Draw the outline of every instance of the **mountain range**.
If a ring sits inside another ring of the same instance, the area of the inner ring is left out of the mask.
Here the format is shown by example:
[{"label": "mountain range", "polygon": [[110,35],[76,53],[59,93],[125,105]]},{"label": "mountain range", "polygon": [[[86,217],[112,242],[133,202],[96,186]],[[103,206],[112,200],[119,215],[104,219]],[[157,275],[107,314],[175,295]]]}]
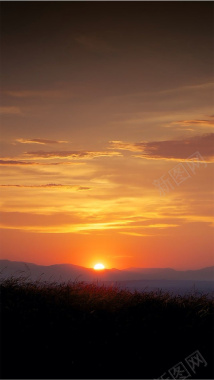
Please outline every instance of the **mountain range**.
[{"label": "mountain range", "polygon": [[124,270],[119,270],[114,268],[110,269],[105,269],[100,271],[96,271],[92,268],[88,268],[71,264],[58,264],[46,266],[23,262],[6,260],[0,260],[0,278],[4,279],[12,276],[16,278],[21,277],[26,277],[30,280],[35,281],[62,282],[73,281],[105,281],[132,281],[153,280],[157,280],[161,281],[166,280],[175,281],[214,281],[214,266],[204,268],[196,270],[188,270],[182,271],[169,268],[128,268]]}]

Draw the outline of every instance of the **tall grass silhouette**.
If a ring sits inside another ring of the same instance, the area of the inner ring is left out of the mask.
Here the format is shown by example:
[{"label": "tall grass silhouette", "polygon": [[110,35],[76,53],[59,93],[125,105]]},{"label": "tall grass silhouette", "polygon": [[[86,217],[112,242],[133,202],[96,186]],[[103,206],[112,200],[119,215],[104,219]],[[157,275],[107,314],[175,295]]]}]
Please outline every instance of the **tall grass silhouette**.
[{"label": "tall grass silhouette", "polygon": [[21,277],[17,279],[13,278],[0,282],[1,300],[2,344],[2,362],[1,377],[7,378],[156,378],[196,350],[200,351],[208,363],[207,367],[199,368],[193,378],[213,378],[214,373],[212,363],[214,328],[213,330],[214,302],[206,295],[199,295],[176,296],[162,291],[152,292],[132,292],[113,286],[112,287],[75,281],[61,284],[41,282],[30,282],[27,278]]}]

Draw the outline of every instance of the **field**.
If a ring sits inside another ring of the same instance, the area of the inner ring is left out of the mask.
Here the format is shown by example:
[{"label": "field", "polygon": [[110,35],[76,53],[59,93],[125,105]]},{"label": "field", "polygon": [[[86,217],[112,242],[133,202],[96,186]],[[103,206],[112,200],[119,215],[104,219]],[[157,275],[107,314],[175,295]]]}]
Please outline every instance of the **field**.
[{"label": "field", "polygon": [[[164,374],[163,378],[171,378],[168,371],[179,362],[183,363],[189,372],[189,378],[213,378],[214,373],[212,359],[214,330],[213,315],[214,317],[213,301],[205,295],[185,296],[173,296],[167,293],[159,292],[142,293],[138,292],[133,293],[120,289],[76,282],[67,284],[28,283],[22,279],[10,279],[1,283],[2,364],[1,373],[1,378],[121,378],[155,379]],[[184,359],[196,351],[200,352],[205,361],[201,360],[191,369]]]}]

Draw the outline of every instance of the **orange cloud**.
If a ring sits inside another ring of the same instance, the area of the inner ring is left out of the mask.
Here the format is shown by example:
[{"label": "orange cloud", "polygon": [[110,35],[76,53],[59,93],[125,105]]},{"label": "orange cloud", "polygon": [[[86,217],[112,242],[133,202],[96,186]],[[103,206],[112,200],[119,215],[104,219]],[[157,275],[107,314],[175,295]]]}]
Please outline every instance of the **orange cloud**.
[{"label": "orange cloud", "polygon": [[20,166],[37,165],[45,166],[48,165],[52,166],[61,165],[76,165],[80,163],[68,162],[62,162],[46,163],[31,161],[17,160],[13,160],[7,159],[9,160],[0,160],[0,166]]},{"label": "orange cloud", "polygon": [[113,149],[119,149],[131,151],[141,152],[143,153],[136,157],[140,157],[150,159],[186,159],[190,156],[196,152],[199,152],[202,156],[208,160],[214,159],[214,133],[209,133],[184,139],[176,140],[153,141],[149,142],[133,143],[126,143],[121,141],[117,141],[111,142]]},{"label": "orange cloud", "polygon": [[118,140],[114,140],[116,141],[110,141],[110,149],[113,149],[124,150],[136,152],[137,151],[142,151],[142,144],[146,144],[144,142],[138,143],[131,143],[125,142]]},{"label": "orange cloud", "polygon": [[197,119],[193,120],[179,120],[171,123],[170,125],[174,125],[189,126],[214,126],[214,122],[213,120],[203,119]]},{"label": "orange cloud", "polygon": [[53,144],[68,143],[68,141],[58,140],[39,139],[25,139],[22,138],[14,140],[16,141],[23,144],[39,144],[44,145],[49,144]]},{"label": "orange cloud", "polygon": [[4,106],[0,107],[0,114],[5,115],[21,115],[22,113],[19,107],[11,106]]},{"label": "orange cloud", "polygon": [[50,152],[39,150],[41,151],[26,152],[23,154],[30,156],[32,156],[36,158],[62,158],[83,159],[90,159],[98,157],[113,156],[121,156],[123,155],[117,152],[109,152],[102,151],[104,152],[94,151],[54,151]]},{"label": "orange cloud", "polygon": [[50,183],[50,184],[32,185],[28,185],[10,184],[4,184],[0,185],[0,187],[8,187],[25,188],[67,188],[77,190],[77,191],[82,190],[90,190],[90,187],[79,186],[63,184],[55,184]]}]

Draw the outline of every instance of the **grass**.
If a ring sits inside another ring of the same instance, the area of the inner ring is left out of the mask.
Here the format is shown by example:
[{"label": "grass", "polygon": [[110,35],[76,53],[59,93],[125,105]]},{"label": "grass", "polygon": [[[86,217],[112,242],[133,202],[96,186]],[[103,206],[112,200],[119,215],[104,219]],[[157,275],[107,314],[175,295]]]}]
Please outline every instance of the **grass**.
[{"label": "grass", "polygon": [[1,304],[2,347],[2,359],[1,378],[83,378],[87,379],[98,378],[147,378],[153,379],[159,377],[180,361],[185,362],[185,358],[198,349],[208,364],[205,368],[202,362],[194,374],[190,370],[192,378],[213,378],[214,373],[212,361],[213,352],[214,322],[214,302],[205,295],[172,296],[168,293],[158,292],[131,292],[114,287],[101,286],[79,282],[65,284],[31,283],[24,279],[10,279],[0,283]]}]

